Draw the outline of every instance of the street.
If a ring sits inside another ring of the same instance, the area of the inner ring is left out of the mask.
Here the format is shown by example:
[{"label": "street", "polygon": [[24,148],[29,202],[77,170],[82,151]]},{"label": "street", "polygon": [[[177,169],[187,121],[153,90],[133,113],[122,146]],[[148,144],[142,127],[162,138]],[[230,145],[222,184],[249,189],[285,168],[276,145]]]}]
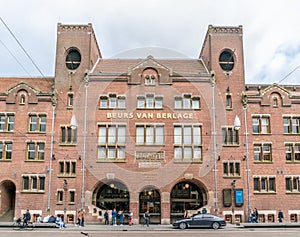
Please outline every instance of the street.
[{"label": "street", "polygon": [[101,230],[97,231],[95,230],[87,231],[83,229],[73,230],[36,229],[32,231],[16,231],[5,228],[6,229],[1,229],[0,237],[8,237],[6,236],[15,237],[30,237],[34,236],[53,237],[86,237],[84,236],[91,237],[103,236],[118,237],[171,237],[175,236],[182,237],[196,237],[202,236],[217,237],[221,236],[232,237],[241,237],[239,236],[248,237],[261,237],[265,236],[272,237],[285,237],[289,236],[293,237],[300,236],[300,229],[264,229],[260,228],[256,229],[231,229],[209,230],[211,229],[183,230],[185,231],[171,229],[168,231],[157,231],[153,230],[137,231],[129,231],[131,230],[124,231],[120,230],[118,231],[105,231]]}]

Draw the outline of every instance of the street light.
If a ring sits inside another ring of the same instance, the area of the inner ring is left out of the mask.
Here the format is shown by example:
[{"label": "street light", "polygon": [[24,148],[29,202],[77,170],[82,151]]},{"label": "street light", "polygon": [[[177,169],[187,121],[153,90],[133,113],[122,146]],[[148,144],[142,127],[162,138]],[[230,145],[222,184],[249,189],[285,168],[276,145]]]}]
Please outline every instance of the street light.
[{"label": "street light", "polygon": [[[248,137],[247,118],[247,105],[248,99],[247,101],[247,96],[243,91],[242,97],[243,109],[244,113],[245,135],[245,142],[244,144],[246,152],[244,160],[246,161],[246,167],[247,185],[247,207],[246,216],[249,216],[251,202],[250,201],[250,177],[249,158],[249,148]],[[235,119],[234,124],[235,129],[239,129],[241,127],[241,123],[237,115],[236,115]]]},{"label": "street light", "polygon": [[63,188],[65,194],[65,198],[63,199],[65,199],[64,204],[64,219],[66,222],[66,218],[67,204],[67,196],[68,184],[66,179],[64,179]]},{"label": "street light", "polygon": [[211,71],[211,77],[212,95],[212,120],[213,126],[212,130],[213,142],[213,153],[214,167],[213,172],[214,170],[214,177],[215,195],[215,214],[218,215],[218,189],[217,170],[217,153],[216,134],[216,123],[215,98],[215,83],[216,85],[215,79],[215,75],[214,71]]},{"label": "street light", "polygon": [[[84,110],[84,120],[83,139],[83,149],[82,168],[82,178],[81,197],[81,209],[84,209],[85,203],[85,170],[86,152],[86,143],[87,125],[87,109],[88,93],[87,89],[88,87],[89,79],[87,75],[86,75],[84,79],[85,85],[85,91]],[[77,122],[75,114],[73,114],[71,120],[70,124],[71,128],[77,128]]]},{"label": "street light", "polygon": [[233,224],[234,222],[234,217],[235,219],[234,215],[234,211],[235,199],[234,200],[235,195],[233,194],[235,194],[236,180],[234,180],[231,182],[232,194],[232,220],[231,220]]}]

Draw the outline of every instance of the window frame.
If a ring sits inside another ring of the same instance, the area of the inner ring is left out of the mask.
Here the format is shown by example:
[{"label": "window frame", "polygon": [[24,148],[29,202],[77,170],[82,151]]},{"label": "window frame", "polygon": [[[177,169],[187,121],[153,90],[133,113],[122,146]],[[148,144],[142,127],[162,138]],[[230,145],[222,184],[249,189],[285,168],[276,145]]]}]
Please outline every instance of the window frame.
[{"label": "window frame", "polygon": [[[126,135],[127,125],[124,123],[99,123],[98,126],[97,152],[97,162],[114,161],[125,161],[126,155],[125,148],[126,150]],[[111,140],[111,137],[115,138]],[[113,136],[110,136],[111,133]]]},{"label": "window frame", "polygon": [[202,124],[192,124],[185,123],[187,124],[173,124],[173,143],[174,161],[177,162],[201,162],[203,157],[202,146],[203,146],[202,141],[203,143],[202,134]]},{"label": "window frame", "polygon": [[21,192],[32,193],[45,193],[45,183],[46,175],[42,174],[22,174],[22,188]]},{"label": "window frame", "polygon": [[254,193],[258,194],[259,193],[263,194],[266,193],[276,193],[276,177],[274,176],[254,176],[253,178],[254,188],[253,186]]},{"label": "window frame", "polygon": [[[271,122],[270,115],[252,115],[252,133],[256,135],[270,134],[271,132]],[[265,123],[266,122],[268,123]]]}]

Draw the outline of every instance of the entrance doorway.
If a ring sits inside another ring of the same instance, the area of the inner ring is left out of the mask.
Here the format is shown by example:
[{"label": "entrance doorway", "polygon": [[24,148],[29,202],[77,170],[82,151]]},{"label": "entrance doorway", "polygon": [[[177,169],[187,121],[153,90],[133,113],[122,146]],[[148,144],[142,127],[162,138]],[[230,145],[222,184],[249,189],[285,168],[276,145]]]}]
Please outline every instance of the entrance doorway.
[{"label": "entrance doorway", "polygon": [[202,184],[197,185],[195,181],[195,183],[190,181],[183,181],[178,183],[172,188],[170,201],[171,203],[171,216],[170,214],[171,223],[175,222],[178,218],[183,218],[184,214],[185,209],[190,216],[198,212],[199,209],[204,206],[207,205],[207,193],[204,188]]},{"label": "entrance doorway", "polygon": [[95,203],[96,207],[97,207],[105,211],[106,210],[111,210],[115,209],[119,212],[121,210],[125,212],[129,210],[129,204],[130,198],[129,193],[127,187],[123,184],[119,182],[115,181],[101,185],[103,186],[99,186],[98,190],[95,191],[96,197]]},{"label": "entrance doorway", "polygon": [[13,221],[14,215],[15,204],[16,188],[15,184],[13,182],[6,180],[7,181],[3,181],[0,185],[1,196],[0,215],[0,221]]},{"label": "entrance doorway", "polygon": [[140,192],[139,199],[139,215],[140,213],[139,223],[142,224],[144,223],[144,218],[143,216],[146,211],[148,211],[150,215],[150,218],[149,223],[156,224],[160,224],[161,222],[161,199],[159,191],[156,188],[152,187],[146,187]]}]

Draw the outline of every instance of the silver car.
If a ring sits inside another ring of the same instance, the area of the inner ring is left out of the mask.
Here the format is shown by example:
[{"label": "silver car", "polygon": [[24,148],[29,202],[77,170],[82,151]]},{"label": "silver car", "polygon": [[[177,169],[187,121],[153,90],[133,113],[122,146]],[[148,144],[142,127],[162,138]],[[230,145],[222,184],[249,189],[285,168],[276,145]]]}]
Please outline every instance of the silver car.
[{"label": "silver car", "polygon": [[173,227],[180,228],[180,229],[193,228],[209,228],[218,229],[221,227],[226,226],[226,223],[224,219],[214,215],[210,214],[198,214],[190,218],[177,220],[174,224],[173,222]]}]

